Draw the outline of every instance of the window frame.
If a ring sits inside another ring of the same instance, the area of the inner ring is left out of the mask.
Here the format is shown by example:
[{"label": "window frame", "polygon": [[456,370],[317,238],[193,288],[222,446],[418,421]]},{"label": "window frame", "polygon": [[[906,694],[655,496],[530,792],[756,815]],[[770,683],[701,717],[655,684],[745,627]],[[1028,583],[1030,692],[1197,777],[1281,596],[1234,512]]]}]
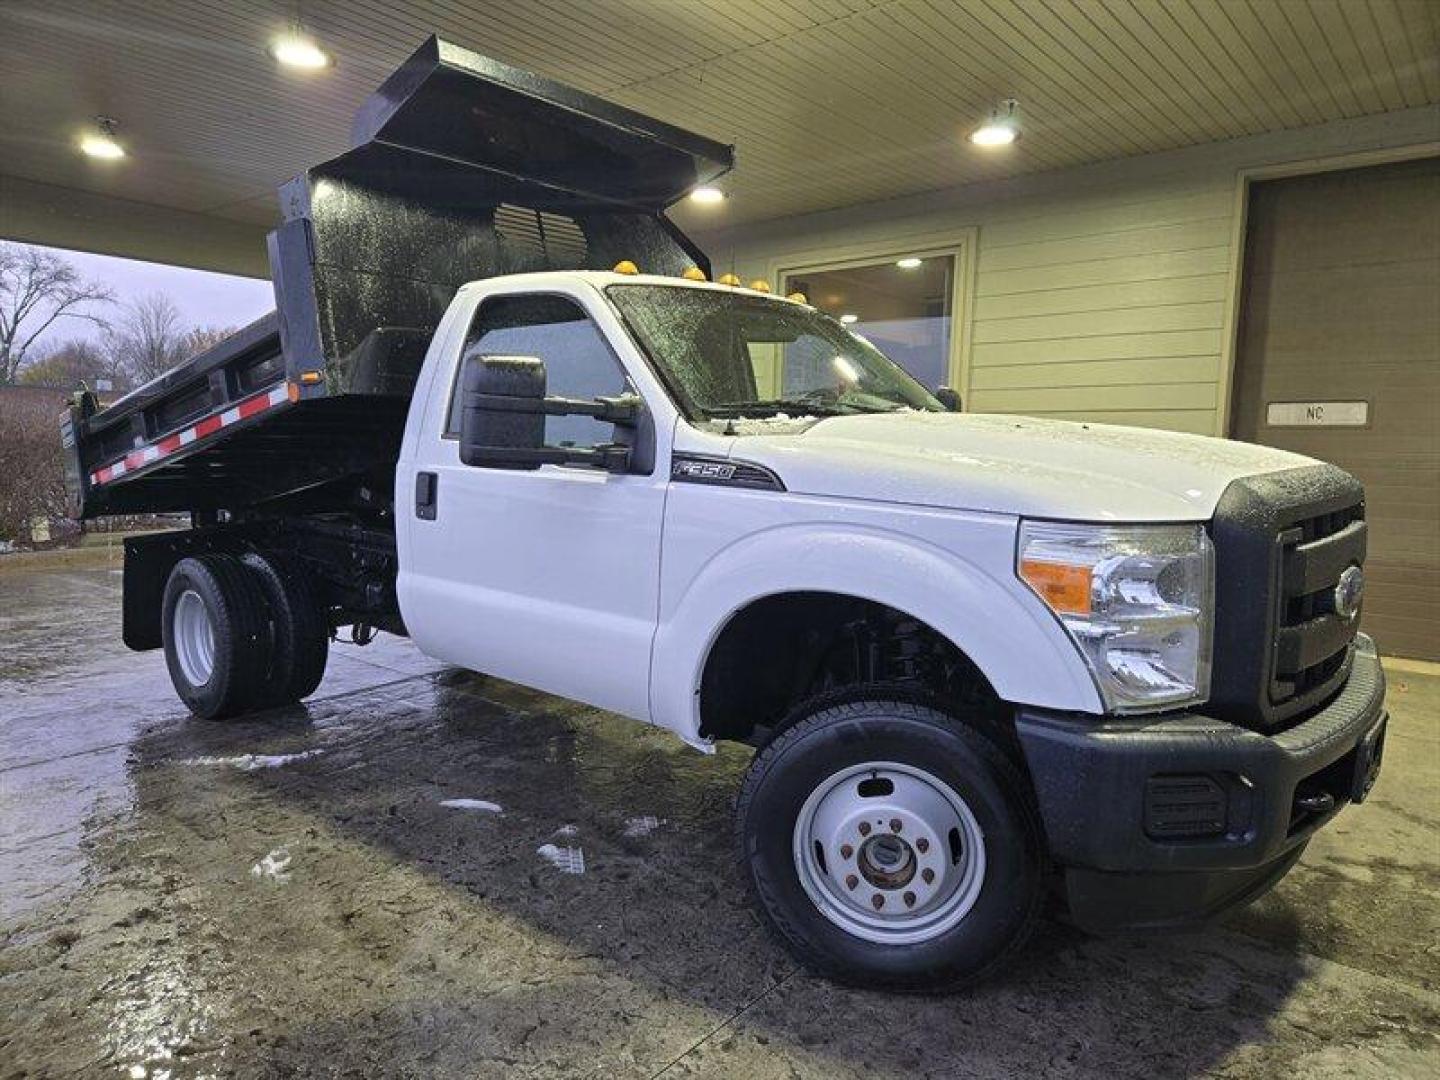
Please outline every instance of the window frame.
[{"label": "window frame", "polygon": [[[789,293],[788,280],[798,275],[869,267],[911,256],[926,258],[949,256],[953,261],[949,346],[945,364],[946,384],[961,395],[963,408],[968,409],[972,363],[973,302],[975,278],[974,256],[979,230],[970,227],[936,236],[933,232],[912,246],[892,238],[869,243],[835,245],[785,253],[771,257],[767,263],[767,277],[780,296]],[[926,387],[932,394],[936,387]]]}]

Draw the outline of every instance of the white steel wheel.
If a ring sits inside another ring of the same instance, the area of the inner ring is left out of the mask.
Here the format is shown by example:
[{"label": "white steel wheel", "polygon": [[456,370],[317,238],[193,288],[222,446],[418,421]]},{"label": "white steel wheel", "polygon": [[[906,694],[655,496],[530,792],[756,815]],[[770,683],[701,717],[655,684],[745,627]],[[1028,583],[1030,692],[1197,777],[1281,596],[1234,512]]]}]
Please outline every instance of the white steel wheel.
[{"label": "white steel wheel", "polygon": [[215,638],[212,620],[202,597],[192,589],[187,589],[176,600],[172,618],[172,637],[176,657],[185,678],[195,687],[201,687],[208,683],[214,673],[215,661]]},{"label": "white steel wheel", "polygon": [[887,945],[908,945],[930,941],[958,925],[974,907],[984,883],[986,863],[984,835],[973,811],[952,787],[927,771],[895,761],[869,761],[845,768],[822,781],[807,798],[796,819],[793,837],[793,856],[799,882],[823,917],[855,937]]}]

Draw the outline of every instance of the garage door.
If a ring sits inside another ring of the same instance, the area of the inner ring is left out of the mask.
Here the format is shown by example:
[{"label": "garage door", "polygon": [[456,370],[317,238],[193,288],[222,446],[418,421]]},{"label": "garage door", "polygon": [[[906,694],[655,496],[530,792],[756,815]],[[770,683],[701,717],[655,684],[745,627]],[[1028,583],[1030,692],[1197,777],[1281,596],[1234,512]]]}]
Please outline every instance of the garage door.
[{"label": "garage door", "polygon": [[1234,403],[1234,436],[1335,462],[1365,483],[1370,534],[1363,627],[1387,654],[1440,660],[1440,158],[1255,184],[1251,193]]}]

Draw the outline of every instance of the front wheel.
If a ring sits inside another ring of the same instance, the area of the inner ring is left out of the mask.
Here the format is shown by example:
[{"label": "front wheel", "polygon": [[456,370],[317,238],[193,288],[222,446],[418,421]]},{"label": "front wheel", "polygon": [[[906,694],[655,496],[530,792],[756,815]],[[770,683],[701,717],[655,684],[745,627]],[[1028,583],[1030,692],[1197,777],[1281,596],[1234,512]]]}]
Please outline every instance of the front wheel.
[{"label": "front wheel", "polygon": [[948,991],[987,976],[1008,961],[1022,946],[1038,918],[1042,900],[1043,846],[1032,797],[1023,775],[991,737],[926,704],[863,697],[838,703],[820,702],[757,755],[738,801],[737,833],[750,885],[771,927],[787,947],[813,971],[840,982],[908,991]]}]

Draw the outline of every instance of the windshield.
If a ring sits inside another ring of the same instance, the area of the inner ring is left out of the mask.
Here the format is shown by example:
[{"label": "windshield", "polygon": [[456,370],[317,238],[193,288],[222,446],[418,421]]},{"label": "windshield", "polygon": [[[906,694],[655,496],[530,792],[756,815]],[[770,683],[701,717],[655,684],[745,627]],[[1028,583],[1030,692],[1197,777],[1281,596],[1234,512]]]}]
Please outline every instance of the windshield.
[{"label": "windshield", "polygon": [[912,409],[943,412],[943,406],[909,375],[867,341],[811,307],[790,301],[716,290],[660,285],[611,285],[606,292],[691,419],[719,421],[738,418],[819,417]]}]

